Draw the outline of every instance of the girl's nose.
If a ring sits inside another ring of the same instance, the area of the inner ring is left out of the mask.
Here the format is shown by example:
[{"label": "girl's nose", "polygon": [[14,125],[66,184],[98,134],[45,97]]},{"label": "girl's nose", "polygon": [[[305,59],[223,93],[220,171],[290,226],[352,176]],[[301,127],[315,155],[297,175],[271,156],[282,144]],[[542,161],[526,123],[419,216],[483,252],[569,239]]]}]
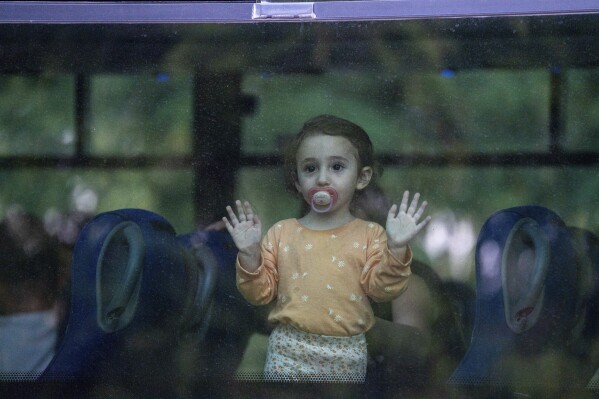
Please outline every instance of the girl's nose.
[{"label": "girl's nose", "polygon": [[326,185],[329,183],[328,179],[328,175],[327,170],[323,168],[324,169],[321,169],[318,175],[318,178],[317,183],[320,185]]}]

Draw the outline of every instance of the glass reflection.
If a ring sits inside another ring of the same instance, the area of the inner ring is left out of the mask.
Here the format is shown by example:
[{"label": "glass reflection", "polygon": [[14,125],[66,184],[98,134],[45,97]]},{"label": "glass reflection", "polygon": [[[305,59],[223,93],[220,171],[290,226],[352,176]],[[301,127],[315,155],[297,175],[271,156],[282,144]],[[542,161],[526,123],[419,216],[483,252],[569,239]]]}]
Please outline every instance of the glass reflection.
[{"label": "glass reflection", "polygon": [[[409,186],[435,203],[430,231],[414,244],[415,264],[411,288],[395,303],[375,308],[377,323],[369,334],[369,378],[361,389],[376,398],[406,393],[421,397],[443,397],[452,389],[447,383],[469,348],[475,328],[475,301],[502,293],[500,262],[503,248],[495,238],[475,246],[485,222],[498,210],[532,204],[554,211],[568,227],[576,258],[561,267],[576,277],[575,289],[555,294],[565,302],[572,300],[572,314],[559,313],[571,328],[566,340],[561,327],[542,327],[548,338],[534,354],[522,334],[536,331],[534,326],[519,335],[525,350],[503,360],[508,386],[498,392],[469,383],[456,387],[477,396],[591,397],[599,388],[598,379],[590,380],[599,366],[597,351],[596,237],[599,227],[597,168],[597,15],[555,16],[326,23],[210,24],[85,24],[20,24],[0,26],[0,182],[0,216],[7,221],[16,204],[45,221],[51,235],[72,235],[79,229],[55,223],[59,215],[81,212],[87,215],[123,208],[143,208],[166,217],[178,232],[203,232],[224,214],[224,204],[238,197],[250,198],[265,225],[302,212],[302,202],[281,191],[280,152],[305,119],[326,112],[356,121],[370,132],[385,170],[379,182],[384,199],[372,199],[368,218],[377,219],[377,212],[401,198],[401,189]],[[224,397],[254,388],[231,377],[237,373],[263,369],[267,312],[255,309],[240,299],[229,274],[222,272],[212,314],[212,323],[201,349],[208,356],[200,361],[178,352],[173,356],[182,378],[153,385]],[[159,361],[144,361],[143,352],[138,359],[145,381],[164,374]],[[507,322],[502,312],[496,320],[502,327],[490,332],[483,347],[494,349]],[[219,241],[224,270],[231,271],[234,252],[229,243]],[[96,387],[96,393],[127,392],[127,383],[117,382]],[[531,370],[541,386],[530,388],[517,370]],[[356,394],[354,389],[319,387],[320,392]],[[40,357],[48,355],[51,341],[41,341]],[[503,302],[476,317],[490,318]],[[282,397],[290,388],[269,387]],[[20,250],[10,248],[7,266]],[[87,88],[77,85],[83,75],[90,84]],[[528,260],[522,257],[520,265],[527,270]],[[26,367],[39,372],[43,365]],[[72,258],[61,262],[71,268]]]}]

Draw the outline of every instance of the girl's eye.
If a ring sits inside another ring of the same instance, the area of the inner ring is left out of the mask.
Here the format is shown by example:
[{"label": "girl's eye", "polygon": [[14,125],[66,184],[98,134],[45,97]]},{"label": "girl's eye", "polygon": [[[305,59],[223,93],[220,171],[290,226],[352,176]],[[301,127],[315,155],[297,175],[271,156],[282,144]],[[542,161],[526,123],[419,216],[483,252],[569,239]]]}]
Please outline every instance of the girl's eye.
[{"label": "girl's eye", "polygon": [[315,171],[316,169],[317,168],[313,165],[307,165],[305,166],[304,167],[304,171],[308,173],[311,173]]},{"label": "girl's eye", "polygon": [[340,163],[337,163],[333,165],[332,168],[335,171],[339,171],[343,170],[345,166],[344,165]]}]

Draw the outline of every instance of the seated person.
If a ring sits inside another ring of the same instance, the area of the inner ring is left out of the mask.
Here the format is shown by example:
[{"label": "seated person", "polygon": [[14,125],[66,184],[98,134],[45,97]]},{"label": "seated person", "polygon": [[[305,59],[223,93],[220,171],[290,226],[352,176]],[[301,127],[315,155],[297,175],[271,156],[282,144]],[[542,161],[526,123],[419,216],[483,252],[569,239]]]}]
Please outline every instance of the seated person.
[{"label": "seated person", "polygon": [[[474,289],[465,283],[450,281],[443,281],[433,268],[415,258],[412,264],[412,274],[406,291],[390,303],[373,303],[373,309],[377,318],[376,324],[367,335],[370,356],[369,373],[377,382],[395,381],[398,375],[409,374],[405,385],[420,386],[431,385],[443,385],[468,348],[474,315]],[[360,193],[353,203],[353,212],[358,217],[380,223],[384,223],[386,212],[391,203],[379,186],[370,185]]]},{"label": "seated person", "polygon": [[42,222],[34,216],[13,208],[0,223],[0,377],[6,373],[40,373],[45,369],[54,355],[57,338],[60,311],[57,305],[58,285],[58,271],[59,263],[57,247],[46,233]]}]

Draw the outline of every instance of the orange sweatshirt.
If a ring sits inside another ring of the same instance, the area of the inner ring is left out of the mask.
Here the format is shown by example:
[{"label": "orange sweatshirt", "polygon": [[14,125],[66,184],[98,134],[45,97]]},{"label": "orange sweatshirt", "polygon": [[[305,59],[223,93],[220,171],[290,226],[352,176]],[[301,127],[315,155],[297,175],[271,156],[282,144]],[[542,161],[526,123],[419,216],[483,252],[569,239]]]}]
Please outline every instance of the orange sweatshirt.
[{"label": "orange sweatshirt", "polygon": [[334,336],[352,336],[368,331],[374,323],[374,315],[367,296],[378,302],[389,301],[401,294],[405,288],[411,271],[412,254],[409,247],[403,262],[394,257],[387,247],[387,238],[384,228],[377,224],[358,219],[332,230],[312,230],[303,226],[294,218],[279,222],[269,229],[261,244],[261,266],[253,273],[248,272],[237,262],[237,287],[249,302],[256,305],[267,304],[276,298],[276,304],[269,316],[269,321],[287,324],[305,332]]}]

